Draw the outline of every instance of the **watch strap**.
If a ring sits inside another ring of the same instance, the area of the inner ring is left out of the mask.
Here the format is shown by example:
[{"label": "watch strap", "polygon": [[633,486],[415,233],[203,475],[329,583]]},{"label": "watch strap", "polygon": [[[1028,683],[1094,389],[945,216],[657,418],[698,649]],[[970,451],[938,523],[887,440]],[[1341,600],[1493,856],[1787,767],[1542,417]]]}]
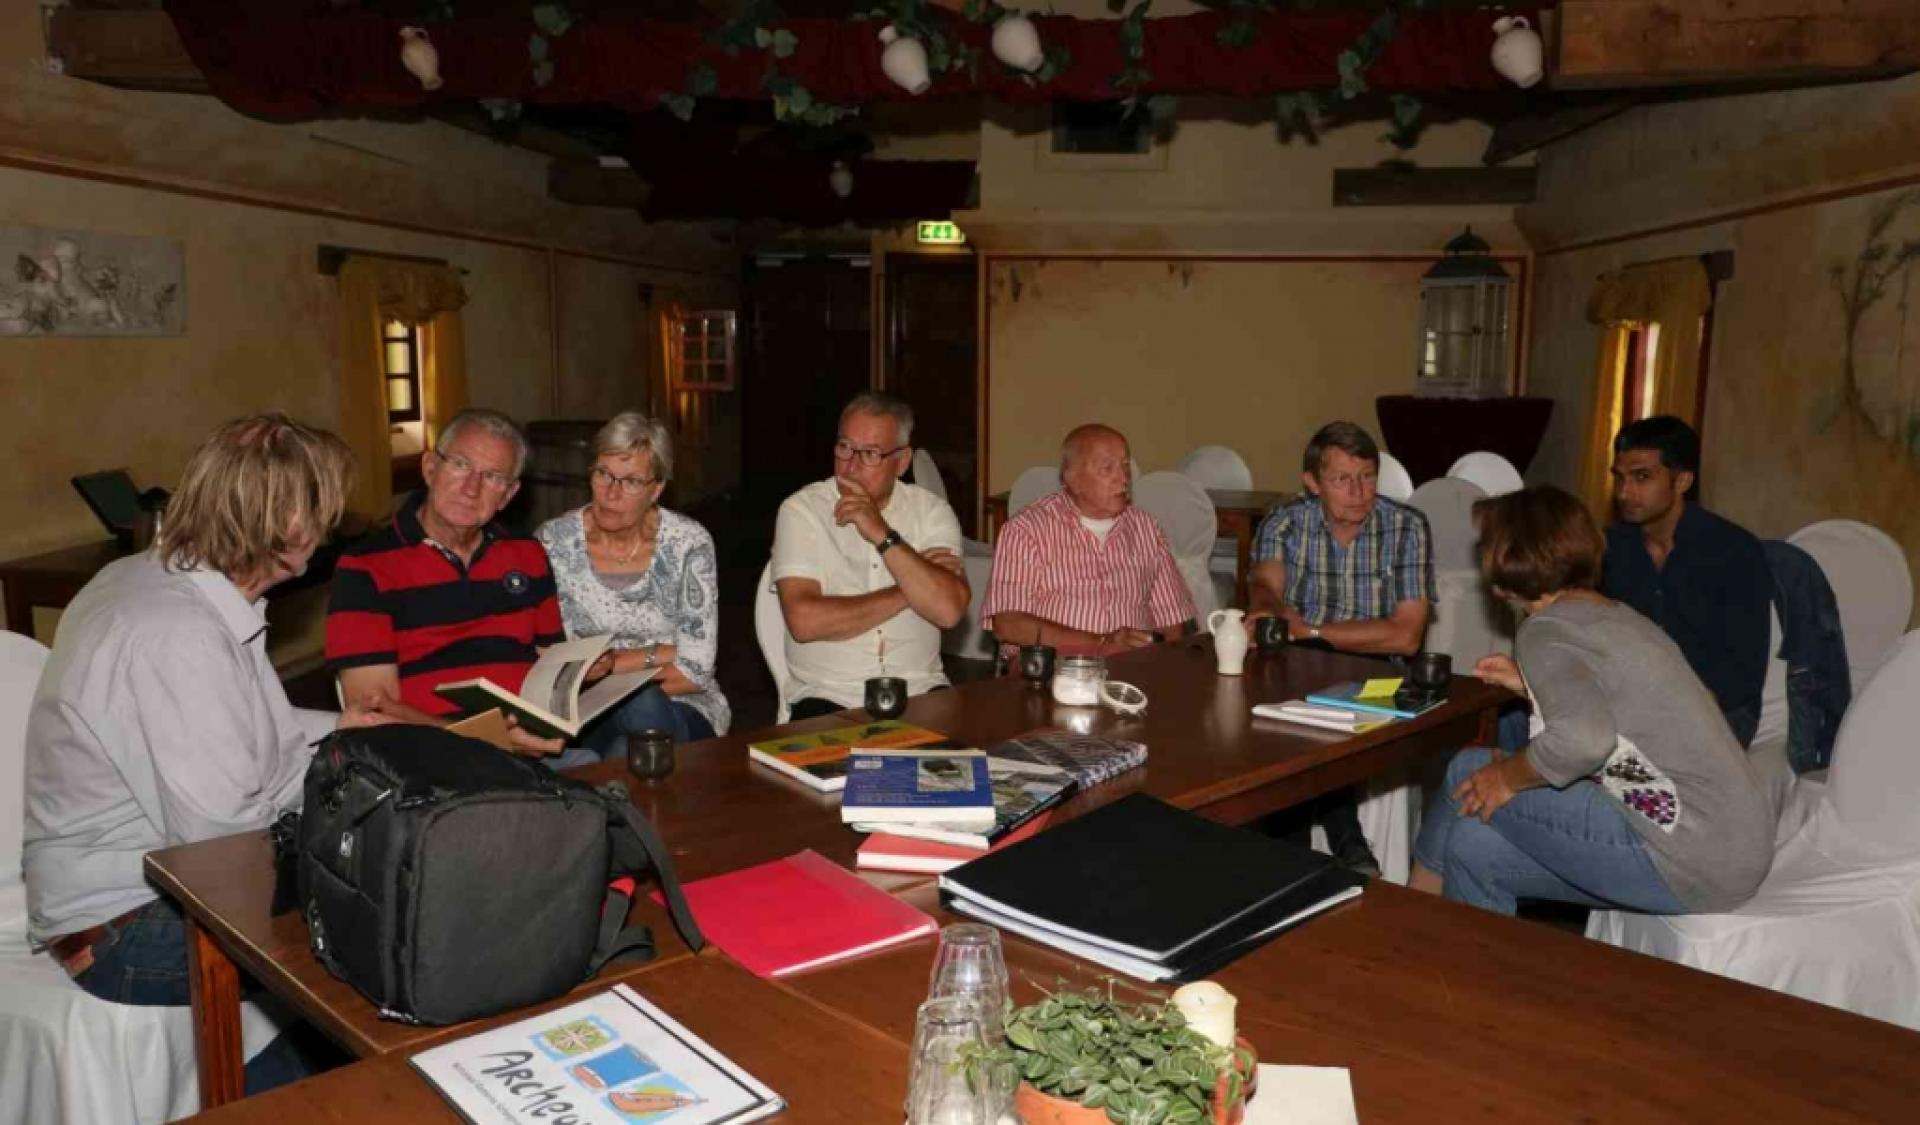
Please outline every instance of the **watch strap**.
[{"label": "watch strap", "polygon": [[878,554],[883,555],[894,546],[904,546],[906,541],[898,531],[890,529],[886,535],[875,544],[875,549]]}]

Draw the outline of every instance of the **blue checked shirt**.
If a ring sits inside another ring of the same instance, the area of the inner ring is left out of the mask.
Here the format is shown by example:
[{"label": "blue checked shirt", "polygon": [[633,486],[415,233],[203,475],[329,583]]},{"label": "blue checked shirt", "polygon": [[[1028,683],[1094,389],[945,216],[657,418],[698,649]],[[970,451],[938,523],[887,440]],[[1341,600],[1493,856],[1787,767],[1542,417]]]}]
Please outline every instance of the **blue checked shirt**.
[{"label": "blue checked shirt", "polygon": [[1373,512],[1352,544],[1343,548],[1330,534],[1320,500],[1309,494],[1271,511],[1259,527],[1251,556],[1256,564],[1278,559],[1285,569],[1284,600],[1312,625],[1386,618],[1400,602],[1417,599],[1436,600],[1429,532],[1423,513],[1383,497],[1376,498]]}]

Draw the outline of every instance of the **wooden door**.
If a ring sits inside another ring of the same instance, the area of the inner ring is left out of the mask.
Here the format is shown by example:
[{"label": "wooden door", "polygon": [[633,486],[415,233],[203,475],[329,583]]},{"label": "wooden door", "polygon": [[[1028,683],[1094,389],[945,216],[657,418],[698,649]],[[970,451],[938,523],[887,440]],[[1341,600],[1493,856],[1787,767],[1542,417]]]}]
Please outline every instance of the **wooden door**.
[{"label": "wooden door", "polygon": [[913,445],[931,454],[943,477],[951,503],[967,536],[977,538],[980,494],[976,260],[970,255],[890,255],[887,259],[886,294],[887,316],[884,386],[913,407],[916,417]]},{"label": "wooden door", "polygon": [[871,320],[870,271],[866,259],[822,258],[749,263],[744,272],[744,323],[741,334],[745,349],[742,381],[744,493],[749,504],[770,514],[787,495],[807,483],[833,475],[832,453],[840,410],[852,396],[869,387],[871,380]]}]

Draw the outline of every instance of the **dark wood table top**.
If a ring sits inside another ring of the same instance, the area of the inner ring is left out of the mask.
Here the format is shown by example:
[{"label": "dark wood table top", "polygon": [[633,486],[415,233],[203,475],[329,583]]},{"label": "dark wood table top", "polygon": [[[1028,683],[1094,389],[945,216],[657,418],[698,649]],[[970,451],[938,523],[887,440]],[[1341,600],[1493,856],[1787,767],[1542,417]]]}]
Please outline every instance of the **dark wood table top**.
[{"label": "dark wood table top", "polygon": [[[908,1046],[801,994],[758,979],[722,956],[702,955],[651,968],[626,982],[785,1098],[790,1107],[776,1120],[800,1123],[890,1122],[899,1120],[907,1086]],[[209,1124],[246,1122],[324,1122],[355,1125],[371,1122],[459,1122],[464,1120],[409,1063],[410,1057],[434,1044],[426,1039],[401,1050],[199,1115],[192,1120]],[[567,1002],[562,1000],[460,1029],[459,1035],[485,1030]]]},{"label": "dark wood table top", "polygon": [[105,566],[131,552],[116,541],[108,539],[0,562],[0,578],[15,576],[79,578],[83,581]]}]

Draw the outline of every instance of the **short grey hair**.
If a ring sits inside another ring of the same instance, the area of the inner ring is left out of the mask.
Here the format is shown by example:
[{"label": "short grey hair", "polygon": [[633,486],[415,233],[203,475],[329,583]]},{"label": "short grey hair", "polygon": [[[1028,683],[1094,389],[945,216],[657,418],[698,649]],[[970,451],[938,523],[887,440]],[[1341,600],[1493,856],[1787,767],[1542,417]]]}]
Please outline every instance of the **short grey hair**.
[{"label": "short grey hair", "polygon": [[598,431],[593,442],[594,456],[648,454],[651,472],[655,479],[665,481],[673,478],[673,446],[670,432],[663,422],[633,411],[617,414]]},{"label": "short grey hair", "polygon": [[442,427],[434,447],[436,451],[444,450],[454,442],[460,434],[469,429],[477,429],[512,445],[515,452],[513,475],[515,480],[519,480],[529,458],[530,446],[524,430],[509,416],[499,411],[483,408],[466,408],[457,413]]},{"label": "short grey hair", "polygon": [[901,445],[910,445],[914,419],[912,407],[899,398],[877,391],[861,392],[850,400],[839,417],[843,423],[849,415],[860,414],[890,417],[897,423],[897,439]]}]

